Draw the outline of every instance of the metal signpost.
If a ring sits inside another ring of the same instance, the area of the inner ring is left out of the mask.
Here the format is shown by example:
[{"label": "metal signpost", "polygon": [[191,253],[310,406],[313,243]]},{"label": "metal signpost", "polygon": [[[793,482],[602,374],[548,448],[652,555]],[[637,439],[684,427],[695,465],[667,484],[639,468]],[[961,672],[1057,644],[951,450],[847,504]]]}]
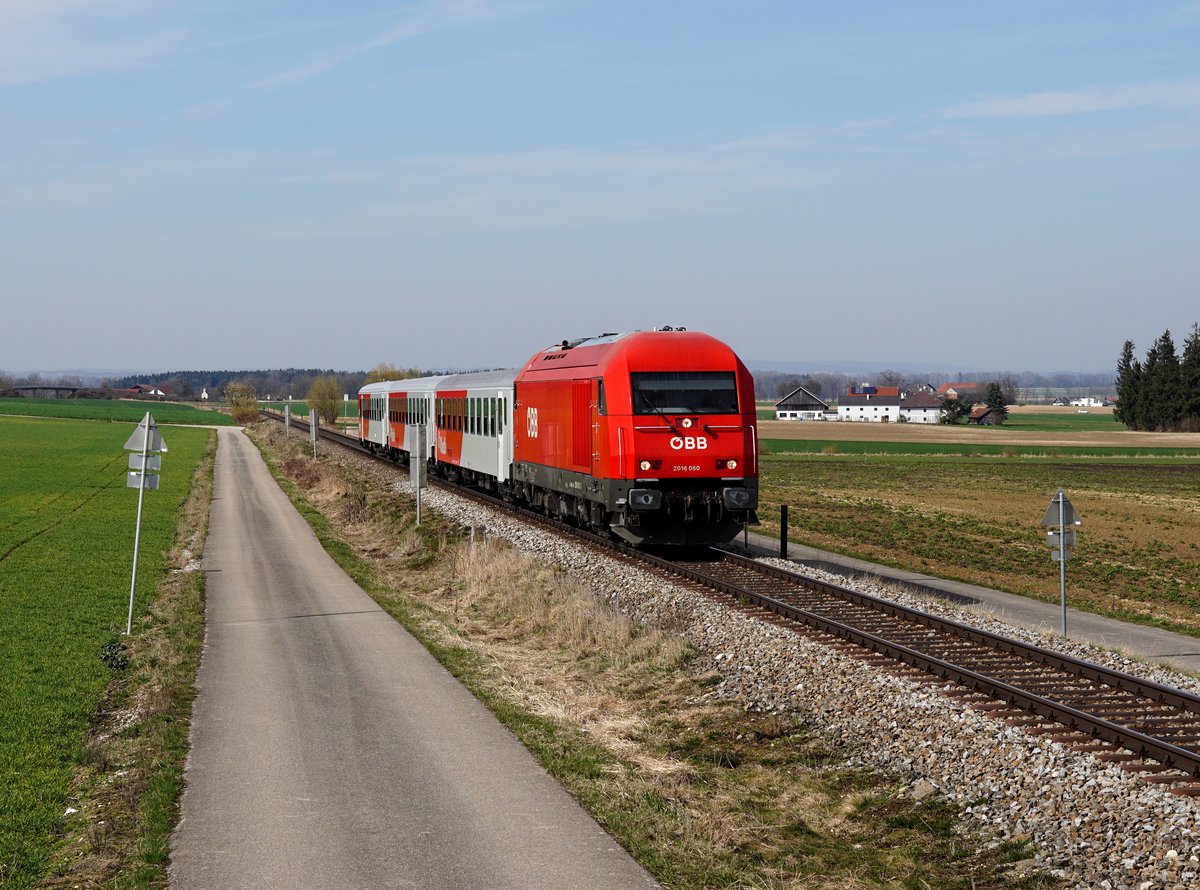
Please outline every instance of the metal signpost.
[{"label": "metal signpost", "polygon": [[410,480],[415,484],[416,492],[416,526],[420,527],[421,515],[421,489],[426,485],[426,430],[423,425],[418,428],[417,441],[418,443],[414,459],[410,459]]},{"label": "metal signpost", "polygon": [[133,452],[129,456],[127,480],[127,487],[137,488],[139,492],[133,558],[133,564],[126,635],[131,633],[135,596],[141,521],[145,490],[158,490],[161,461],[160,453],[165,453],[168,449],[158,432],[156,423],[148,411],[139,425],[124,446],[125,450]]},{"label": "metal signpost", "polygon": [[317,444],[319,423],[319,419],[316,410],[310,407],[309,418],[310,436],[313,452],[313,457],[316,458],[317,454]]},{"label": "metal signpost", "polygon": [[289,403],[284,403],[284,412],[285,434],[290,436],[291,416],[291,408]]},{"label": "metal signpost", "polygon": [[1052,553],[1054,560],[1060,562],[1060,580],[1062,619],[1062,636],[1067,636],[1065,565],[1072,556],[1072,548],[1076,542],[1076,533],[1073,527],[1081,524],[1081,519],[1061,488],[1051,500],[1041,522],[1042,527],[1051,529],[1046,534],[1046,543],[1053,549]]}]

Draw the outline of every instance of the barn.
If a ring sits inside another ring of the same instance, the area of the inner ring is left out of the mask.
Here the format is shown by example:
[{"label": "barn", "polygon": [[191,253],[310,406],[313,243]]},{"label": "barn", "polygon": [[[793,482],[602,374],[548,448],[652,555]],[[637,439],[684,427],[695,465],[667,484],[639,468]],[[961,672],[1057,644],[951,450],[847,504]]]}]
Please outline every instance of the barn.
[{"label": "barn", "polygon": [[828,404],[803,387],[798,387],[775,404],[776,419],[785,420],[825,420],[825,413],[830,409]]}]

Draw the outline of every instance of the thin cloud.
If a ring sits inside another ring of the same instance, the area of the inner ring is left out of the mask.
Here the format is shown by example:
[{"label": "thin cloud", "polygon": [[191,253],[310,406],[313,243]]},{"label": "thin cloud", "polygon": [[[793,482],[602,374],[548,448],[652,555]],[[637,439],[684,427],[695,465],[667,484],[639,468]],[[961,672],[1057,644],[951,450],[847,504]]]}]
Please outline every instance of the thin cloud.
[{"label": "thin cloud", "polygon": [[[181,43],[182,34],[164,29],[156,31],[143,25],[146,11],[155,5],[145,0],[5,0],[0,5],[0,87],[35,83],[58,78],[133,67],[173,51]],[[107,26],[114,22],[135,22],[142,33],[115,39],[109,34],[94,37],[91,32],[97,26]]]},{"label": "thin cloud", "polygon": [[944,116],[952,118],[974,118],[1009,119],[1058,117],[1151,107],[1182,109],[1200,109],[1200,78],[1183,81],[1107,88],[1093,88],[1070,91],[1047,91],[1018,96],[985,98],[950,109]]},{"label": "thin cloud", "polygon": [[265,92],[289,86],[308,80],[358,57],[395,44],[440,31],[470,27],[526,14],[537,7],[531,4],[513,3],[498,4],[484,0],[434,0],[403,22],[366,39],[325,49],[302,64],[269,76],[249,85],[248,92]]}]

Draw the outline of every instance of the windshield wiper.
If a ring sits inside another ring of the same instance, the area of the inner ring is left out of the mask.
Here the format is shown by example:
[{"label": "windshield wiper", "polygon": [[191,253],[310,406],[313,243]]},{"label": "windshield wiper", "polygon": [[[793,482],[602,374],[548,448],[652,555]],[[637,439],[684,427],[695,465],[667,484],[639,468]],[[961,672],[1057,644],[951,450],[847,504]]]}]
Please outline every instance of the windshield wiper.
[{"label": "windshield wiper", "polygon": [[680,432],[676,428],[673,422],[666,413],[649,399],[644,390],[639,389],[638,393],[641,398],[650,408],[661,416],[666,422],[671,431],[676,433]]}]

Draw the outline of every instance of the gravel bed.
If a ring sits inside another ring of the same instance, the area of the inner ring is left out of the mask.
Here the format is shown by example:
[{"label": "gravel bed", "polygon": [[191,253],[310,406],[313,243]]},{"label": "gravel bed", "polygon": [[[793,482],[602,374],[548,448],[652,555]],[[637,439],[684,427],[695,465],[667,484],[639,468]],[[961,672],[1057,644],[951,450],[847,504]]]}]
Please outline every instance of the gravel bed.
[{"label": "gravel bed", "polygon": [[[1038,851],[1032,860],[1014,865],[1016,873],[1040,866],[1083,887],[1116,890],[1170,890],[1200,887],[1200,799],[1178,797],[1125,771],[989,717],[933,688],[847,656],[811,637],[766,624],[656,576],[447,492],[426,488],[421,503],[462,524],[508,540],[515,547],[564,568],[623,613],[639,621],[665,626],[693,642],[702,661],[718,671],[723,681],[707,694],[741,701],[746,709],[795,715],[841,744],[851,764],[883,769],[909,782],[909,793],[918,798],[937,791],[961,806],[967,820],[994,842],[1030,837]],[[852,578],[805,570],[823,579],[901,602],[1177,686],[1196,689],[1197,681],[1106,650],[1036,634],[913,595],[867,577]],[[413,491],[401,472],[347,452],[345,458],[400,491]]]}]

